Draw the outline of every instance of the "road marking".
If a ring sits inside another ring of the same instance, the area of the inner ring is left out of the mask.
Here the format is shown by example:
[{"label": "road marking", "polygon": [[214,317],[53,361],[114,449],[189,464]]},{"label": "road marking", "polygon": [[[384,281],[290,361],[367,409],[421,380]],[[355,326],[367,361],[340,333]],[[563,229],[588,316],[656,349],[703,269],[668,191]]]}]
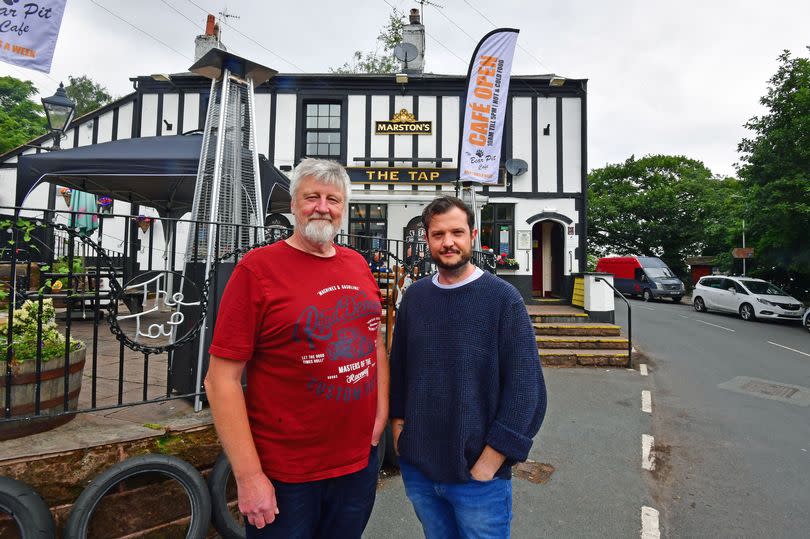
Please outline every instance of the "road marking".
[{"label": "road marking", "polygon": [[695,321],[711,326],[725,330],[731,332],[735,332],[735,330],[722,326],[708,322],[698,319],[694,319]]},{"label": "road marking", "polygon": [[786,349],[791,351],[805,356],[810,357],[810,354],[791,348],[771,341],[767,341],[769,344],[782,348]]},{"label": "road marking", "polygon": [[652,450],[654,443],[654,437],[643,433],[642,438],[642,468],[651,471],[655,470],[655,458],[652,454]]},{"label": "road marking", "polygon": [[641,406],[642,411],[648,413],[652,412],[651,406],[652,407],[651,393],[647,390],[643,390],[641,395],[642,399],[642,408]]},{"label": "road marking", "polygon": [[647,376],[648,375],[648,371],[647,364],[642,363],[642,364],[639,365],[640,374],[643,376]]},{"label": "road marking", "polygon": [[645,309],[654,311],[657,309],[653,308],[639,305],[639,307]]},{"label": "road marking", "polygon": [[659,512],[654,508],[643,506],[641,510],[641,518],[642,524],[641,535],[641,539],[660,539],[659,520]]},{"label": "road marking", "polygon": [[679,315],[681,314],[677,315],[685,319],[689,319],[690,317],[683,315]]}]

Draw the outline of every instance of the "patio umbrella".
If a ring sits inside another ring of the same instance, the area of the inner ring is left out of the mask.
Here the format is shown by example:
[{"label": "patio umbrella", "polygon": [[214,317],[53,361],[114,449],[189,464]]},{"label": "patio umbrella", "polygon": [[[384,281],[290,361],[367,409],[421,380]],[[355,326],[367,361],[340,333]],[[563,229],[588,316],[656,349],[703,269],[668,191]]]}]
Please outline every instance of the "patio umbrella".
[{"label": "patio umbrella", "polygon": [[97,209],[97,201],[95,195],[83,191],[73,190],[71,198],[71,211],[77,213],[72,213],[70,219],[70,226],[76,229],[81,234],[88,237],[93,231],[99,227]]}]

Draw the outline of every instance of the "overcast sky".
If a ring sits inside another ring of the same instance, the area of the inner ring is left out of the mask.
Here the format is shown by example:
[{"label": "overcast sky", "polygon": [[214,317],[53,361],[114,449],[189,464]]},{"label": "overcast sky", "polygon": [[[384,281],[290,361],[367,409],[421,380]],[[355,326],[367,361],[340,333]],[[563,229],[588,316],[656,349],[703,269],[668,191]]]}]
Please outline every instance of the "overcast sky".
[{"label": "overcast sky", "polygon": [[[494,25],[521,29],[512,74],[556,73],[564,76],[588,79],[589,169],[653,153],[680,154],[701,160],[716,174],[734,174],[738,142],[745,136],[744,121],[762,111],[758,101],[776,68],[776,57],[786,48],[796,56],[808,56],[810,4],[807,0],[682,0],[678,3],[643,0],[570,0],[566,2],[543,0],[434,0],[444,8],[425,6],[424,21],[427,33],[426,72],[464,75],[474,46]],[[66,76],[86,74],[119,97],[132,91],[129,76],[186,71],[192,62],[194,37],[204,29],[206,11],[216,14],[226,9],[235,15],[223,29],[223,39],[229,50],[284,72],[325,72],[349,60],[353,51],[375,49],[378,30],[385,24],[392,5],[407,13],[417,2],[404,0],[285,1],[151,0],[68,0],[50,76],[0,62],[0,74],[33,80],[44,95],[50,95]],[[121,19],[151,34],[151,38]]]}]

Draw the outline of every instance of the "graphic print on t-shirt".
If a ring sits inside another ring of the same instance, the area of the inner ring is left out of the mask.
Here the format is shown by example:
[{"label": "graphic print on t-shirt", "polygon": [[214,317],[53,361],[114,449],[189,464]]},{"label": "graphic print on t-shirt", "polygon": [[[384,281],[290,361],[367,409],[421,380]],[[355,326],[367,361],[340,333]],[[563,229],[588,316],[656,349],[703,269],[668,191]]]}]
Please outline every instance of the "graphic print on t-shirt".
[{"label": "graphic print on t-shirt", "polygon": [[376,368],[375,347],[381,312],[379,300],[369,296],[357,286],[346,284],[339,284],[322,289],[316,293],[317,300],[305,308],[298,317],[293,329],[293,341],[305,343],[308,353],[300,357],[303,365],[312,366],[313,371],[308,380],[306,389],[317,396],[338,402],[351,402],[365,397],[376,389]]}]

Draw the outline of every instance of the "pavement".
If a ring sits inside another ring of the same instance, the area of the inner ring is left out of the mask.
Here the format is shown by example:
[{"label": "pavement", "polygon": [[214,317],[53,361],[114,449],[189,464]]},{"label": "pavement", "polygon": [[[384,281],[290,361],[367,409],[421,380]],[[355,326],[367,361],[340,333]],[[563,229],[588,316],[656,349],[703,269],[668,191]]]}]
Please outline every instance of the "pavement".
[{"label": "pavement", "polygon": [[[538,484],[522,479],[513,478],[513,506],[512,537],[531,539],[549,537],[603,538],[608,537],[638,537],[641,529],[641,508],[652,503],[641,464],[641,436],[651,428],[649,415],[641,411],[641,391],[645,381],[638,371],[621,369],[546,368],[545,375],[549,402],[547,415],[529,456],[530,460],[550,465],[554,470],[547,482]],[[421,536],[421,527],[406,497],[401,477],[395,475],[382,480],[365,538],[412,538]]]}]

